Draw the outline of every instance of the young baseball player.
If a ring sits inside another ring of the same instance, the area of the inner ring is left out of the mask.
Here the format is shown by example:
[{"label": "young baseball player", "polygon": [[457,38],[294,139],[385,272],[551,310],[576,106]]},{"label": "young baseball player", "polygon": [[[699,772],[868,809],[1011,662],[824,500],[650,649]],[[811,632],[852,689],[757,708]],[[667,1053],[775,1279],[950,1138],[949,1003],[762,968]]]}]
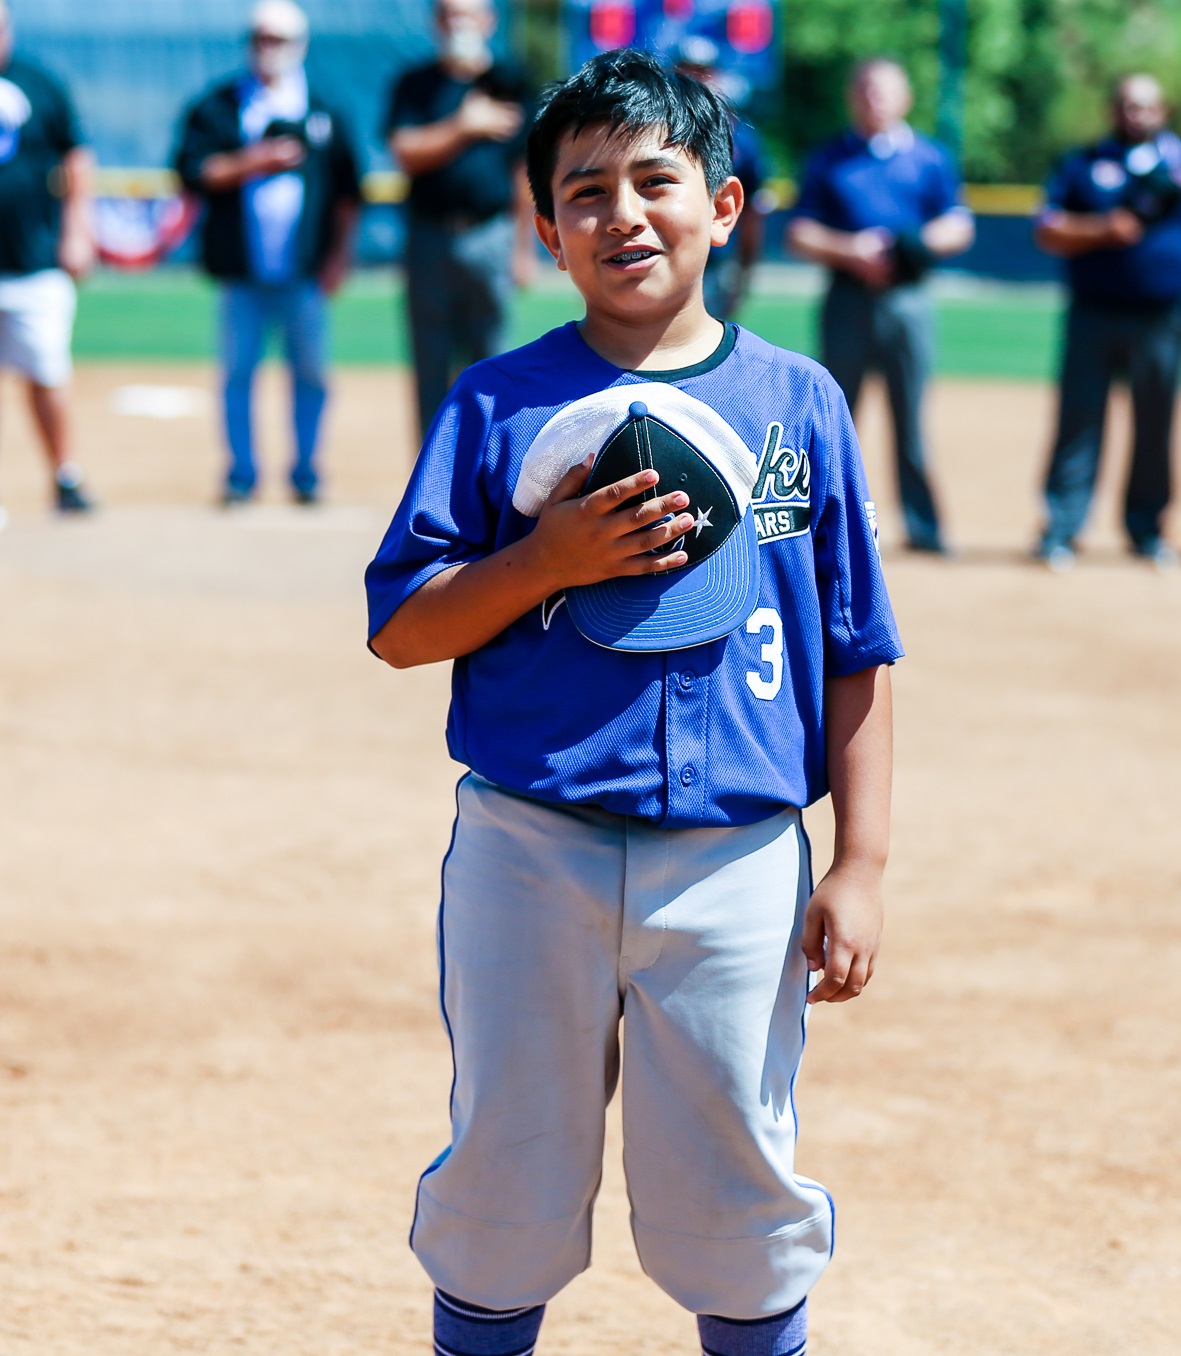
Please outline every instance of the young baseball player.
[{"label": "young baseball player", "polygon": [[[794,1172],[796,1082],[808,1003],[852,999],[870,979],[879,942],[890,779],[889,664],[902,654],[878,561],[873,514],[847,406],[825,370],[706,314],[701,282],[709,249],[727,240],[742,207],[725,107],[710,90],[633,51],[599,56],[546,96],[529,138],[528,165],[541,239],[584,296],[586,318],[464,373],[433,424],[403,501],[368,573],[371,648],[395,667],[454,659],[448,748],[465,765],[438,926],[444,1018],[453,1049],[452,1141],[420,1181],[411,1244],[435,1284],[435,1350],[443,1356],[503,1356],[533,1352],[546,1301],[590,1263],[591,1214],[601,1175],[605,1109],[622,1071],[624,1154],[636,1246],[647,1274],[698,1319],[703,1350],[721,1356],[784,1356],[805,1350],[806,1297],[832,1252],[833,1206],[824,1187]],[[834,865],[814,890],[800,809],[831,792],[837,821]]]}]

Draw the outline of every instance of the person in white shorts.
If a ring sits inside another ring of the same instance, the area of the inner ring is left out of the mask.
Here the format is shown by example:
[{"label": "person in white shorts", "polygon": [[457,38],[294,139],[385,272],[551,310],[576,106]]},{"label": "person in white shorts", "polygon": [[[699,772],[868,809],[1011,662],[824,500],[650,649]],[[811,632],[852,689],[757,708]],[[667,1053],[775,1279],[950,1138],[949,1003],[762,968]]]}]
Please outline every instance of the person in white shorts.
[{"label": "person in white shorts", "polygon": [[12,368],[26,378],[33,414],[53,475],[56,508],[65,513],[83,512],[93,507],[71,452],[68,391],[72,369],[70,349],[75,308],[74,280],[94,266],[94,246],[90,227],[91,153],[83,144],[75,111],[65,88],[41,69],[12,55],[12,23],[5,0],[0,0],[0,368]]}]

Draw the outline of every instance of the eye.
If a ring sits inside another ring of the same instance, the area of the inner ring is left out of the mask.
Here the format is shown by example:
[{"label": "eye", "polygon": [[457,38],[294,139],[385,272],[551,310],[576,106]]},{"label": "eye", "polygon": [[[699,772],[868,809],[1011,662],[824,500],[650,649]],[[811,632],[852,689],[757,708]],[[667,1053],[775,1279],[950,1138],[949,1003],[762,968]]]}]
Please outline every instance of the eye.
[{"label": "eye", "polygon": [[580,188],[573,193],[570,200],[575,201],[602,194],[603,190],[597,185],[590,184]]},{"label": "eye", "polygon": [[673,185],[677,182],[674,178],[667,174],[662,173],[649,176],[643,181],[642,188],[658,188]]}]

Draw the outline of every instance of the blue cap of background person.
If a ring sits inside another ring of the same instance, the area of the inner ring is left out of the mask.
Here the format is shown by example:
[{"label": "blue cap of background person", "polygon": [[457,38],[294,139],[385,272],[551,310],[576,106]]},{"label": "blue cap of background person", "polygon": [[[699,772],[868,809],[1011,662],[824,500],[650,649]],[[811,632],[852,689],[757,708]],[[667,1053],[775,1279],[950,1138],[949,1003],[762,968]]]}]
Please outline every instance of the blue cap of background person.
[{"label": "blue cap of background person", "polygon": [[686,552],[688,564],[660,574],[618,577],[566,590],[566,601],[574,626],[592,643],[620,650],[649,652],[683,649],[721,638],[744,624],[756,606],[759,587],[759,549],[750,498],[758,462],[737,433],[711,408],[674,387],[657,382],[616,386],[570,403],[542,428],[527,452],[512,500],[519,511],[535,518],[562,475],[593,452],[596,456],[583,492],[589,493],[648,468],[659,471],[659,483],[631,501],[628,506],[680,489],[690,497],[686,512],[695,518],[685,535],[657,550]]}]

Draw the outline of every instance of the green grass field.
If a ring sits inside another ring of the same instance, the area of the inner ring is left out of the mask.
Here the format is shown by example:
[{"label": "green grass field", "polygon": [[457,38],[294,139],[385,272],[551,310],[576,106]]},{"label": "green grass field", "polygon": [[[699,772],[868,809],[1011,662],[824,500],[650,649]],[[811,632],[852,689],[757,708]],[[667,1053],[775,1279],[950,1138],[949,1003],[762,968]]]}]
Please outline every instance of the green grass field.
[{"label": "green grass field", "polygon": [[[99,274],[81,291],[74,349],[78,358],[210,359],[215,353],[216,290],[199,275],[189,271],[167,270],[145,275]],[[1000,289],[969,299],[942,300],[938,305],[938,368],[945,374],[1042,380],[1052,375],[1056,346],[1058,303],[1045,289]],[[402,363],[407,359],[398,286],[388,273],[359,275],[333,303],[333,354],[341,363]],[[807,353],[815,351],[814,301],[793,294],[750,299],[740,320],[772,343]],[[520,295],[514,317],[514,341],[523,342],[581,313],[576,297],[547,289]]]}]

